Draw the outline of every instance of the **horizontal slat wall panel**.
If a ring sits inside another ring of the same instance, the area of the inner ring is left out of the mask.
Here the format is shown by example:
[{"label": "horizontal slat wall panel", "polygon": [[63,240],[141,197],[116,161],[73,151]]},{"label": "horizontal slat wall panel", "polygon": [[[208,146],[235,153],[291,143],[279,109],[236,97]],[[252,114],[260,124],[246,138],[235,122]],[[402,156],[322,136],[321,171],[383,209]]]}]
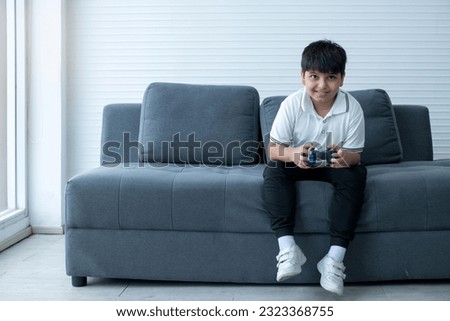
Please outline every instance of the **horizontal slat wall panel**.
[{"label": "horizontal slat wall panel", "polygon": [[272,1],[212,0],[128,0],[67,0],[66,12],[67,88],[67,112],[68,176],[98,165],[102,107],[107,104],[121,102],[140,102],[146,86],[151,82],[164,81],[209,84],[244,84],[256,87],[262,98],[273,95],[285,95],[299,89],[300,55],[304,47],[312,41],[325,38],[332,39],[345,47],[349,57],[345,89],[384,88],[390,95],[394,104],[424,104],[430,108],[434,141],[435,158],[450,157],[450,21],[450,2],[446,0],[404,0],[398,1],[376,0],[366,4],[356,0],[334,1],[309,0],[305,1],[289,0]]}]

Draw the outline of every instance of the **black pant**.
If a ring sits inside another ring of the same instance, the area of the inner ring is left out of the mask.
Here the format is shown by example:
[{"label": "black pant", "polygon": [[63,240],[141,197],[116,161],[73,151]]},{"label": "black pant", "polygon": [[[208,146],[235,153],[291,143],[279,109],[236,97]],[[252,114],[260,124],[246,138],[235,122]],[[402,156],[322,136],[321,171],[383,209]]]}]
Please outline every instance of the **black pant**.
[{"label": "black pant", "polygon": [[334,195],[329,213],[330,225],[331,245],[338,245],[346,248],[354,236],[354,232],[360,213],[363,202],[366,177],[366,170],[363,165],[359,165],[351,167],[335,169],[331,168],[302,169],[291,163],[286,163],[278,161],[269,163],[264,172],[264,191],[266,207],[271,217],[272,223],[272,228],[276,233],[277,237],[288,235],[293,235],[295,220],[296,196],[295,181],[306,180],[322,181],[330,183],[334,186]]}]

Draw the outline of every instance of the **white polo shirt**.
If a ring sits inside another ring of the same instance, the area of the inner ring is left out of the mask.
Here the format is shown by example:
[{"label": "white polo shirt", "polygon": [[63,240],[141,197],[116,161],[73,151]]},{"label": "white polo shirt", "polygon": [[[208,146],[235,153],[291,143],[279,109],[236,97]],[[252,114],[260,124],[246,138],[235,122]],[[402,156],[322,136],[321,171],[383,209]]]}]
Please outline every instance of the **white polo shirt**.
[{"label": "white polo shirt", "polygon": [[316,148],[324,149],[329,145],[334,144],[349,151],[360,152],[364,149],[365,138],[364,117],[362,109],[358,101],[345,91],[340,90],[332,107],[326,116],[322,117],[317,114],[314,108],[312,101],[304,88],[287,97],[281,104],[271,129],[270,136],[273,143],[281,144],[292,147],[302,145],[308,143],[313,143]]}]

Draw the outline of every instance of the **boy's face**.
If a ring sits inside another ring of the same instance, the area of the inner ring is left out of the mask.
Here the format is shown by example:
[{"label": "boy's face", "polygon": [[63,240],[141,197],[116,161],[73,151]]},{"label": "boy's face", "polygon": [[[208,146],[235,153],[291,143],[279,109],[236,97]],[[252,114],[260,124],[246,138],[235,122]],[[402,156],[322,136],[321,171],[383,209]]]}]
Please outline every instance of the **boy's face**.
[{"label": "boy's face", "polygon": [[306,89],[313,102],[315,107],[326,107],[330,108],[333,104],[340,87],[344,86],[343,85],[345,75],[338,73],[324,73],[316,71],[310,70],[301,73],[302,82]]}]

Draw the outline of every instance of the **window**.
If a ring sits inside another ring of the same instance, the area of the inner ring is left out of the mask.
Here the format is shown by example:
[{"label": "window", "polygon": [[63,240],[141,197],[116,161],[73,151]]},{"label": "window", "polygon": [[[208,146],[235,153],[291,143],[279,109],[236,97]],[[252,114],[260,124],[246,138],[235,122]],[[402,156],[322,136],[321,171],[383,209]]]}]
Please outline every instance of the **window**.
[{"label": "window", "polygon": [[[6,107],[7,103],[6,93],[7,89],[6,84],[6,77],[2,76],[0,79],[0,155],[6,155],[7,145],[7,111]],[[6,44],[6,0],[2,0],[0,3],[0,43],[2,46],[0,48],[0,75],[7,75],[6,74],[6,68],[7,64],[6,53],[6,48],[3,44]],[[0,212],[2,212],[8,208],[7,201],[7,163],[5,157],[0,157]]]},{"label": "window", "polygon": [[0,0],[0,113],[0,250],[19,237],[29,225],[29,221],[25,206],[25,180],[26,158],[25,95],[25,15],[24,0]]}]

